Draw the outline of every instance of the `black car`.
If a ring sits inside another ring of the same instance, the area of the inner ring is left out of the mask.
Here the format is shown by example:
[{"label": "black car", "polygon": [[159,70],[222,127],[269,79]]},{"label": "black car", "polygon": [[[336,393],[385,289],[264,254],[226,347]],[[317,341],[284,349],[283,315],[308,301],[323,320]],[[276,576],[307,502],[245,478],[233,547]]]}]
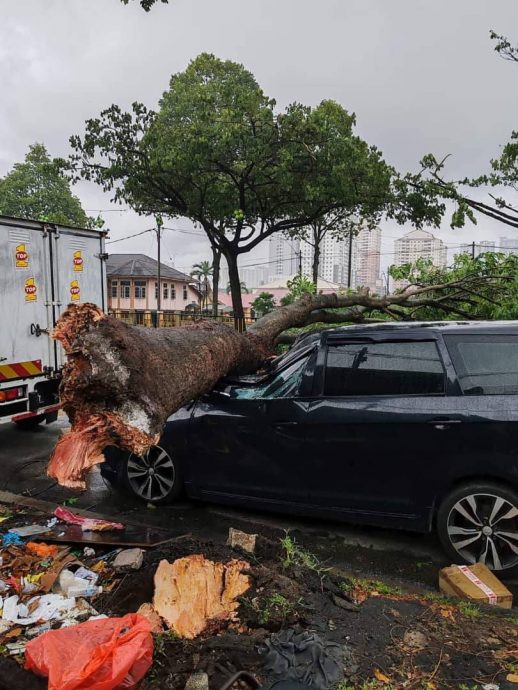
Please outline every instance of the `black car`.
[{"label": "black car", "polygon": [[191,498],[424,532],[436,529],[447,553],[454,562],[482,561],[495,570],[518,570],[518,322],[392,323],[338,328],[301,337],[293,348],[259,375],[221,381],[213,391],[181,409],[169,419],[159,446],[153,447],[145,457],[128,456],[116,449],[108,449],[102,473],[146,500],[156,503],[176,498],[184,489]]}]

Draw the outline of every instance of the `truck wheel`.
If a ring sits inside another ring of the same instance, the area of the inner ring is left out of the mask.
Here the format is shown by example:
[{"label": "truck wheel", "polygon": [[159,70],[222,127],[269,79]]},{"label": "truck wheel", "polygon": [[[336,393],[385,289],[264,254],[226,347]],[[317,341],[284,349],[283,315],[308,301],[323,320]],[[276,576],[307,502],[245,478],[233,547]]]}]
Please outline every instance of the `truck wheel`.
[{"label": "truck wheel", "polygon": [[490,482],[476,481],[462,486],[452,491],[440,506],[437,516],[437,531],[442,544],[453,563],[463,564],[484,563],[498,574],[509,575],[518,572],[518,493],[509,487]]},{"label": "truck wheel", "polygon": [[170,503],[180,496],[183,488],[183,480],[178,462],[170,451],[157,445],[152,447],[142,457],[130,453],[125,462],[121,463],[122,483],[129,491],[141,499],[153,504]]},{"label": "truck wheel", "polygon": [[43,413],[42,415],[38,415],[17,421],[15,423],[19,429],[24,430],[32,430],[36,428],[39,424],[45,420],[45,416]]}]

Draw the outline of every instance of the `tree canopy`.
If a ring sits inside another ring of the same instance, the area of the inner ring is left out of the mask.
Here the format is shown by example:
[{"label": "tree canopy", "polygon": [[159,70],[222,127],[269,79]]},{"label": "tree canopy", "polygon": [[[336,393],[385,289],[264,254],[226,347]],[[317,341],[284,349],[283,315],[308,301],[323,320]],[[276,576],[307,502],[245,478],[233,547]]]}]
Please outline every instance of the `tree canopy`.
[{"label": "tree canopy", "polygon": [[260,317],[272,311],[276,307],[274,295],[270,292],[262,291],[256,298],[251,304],[251,305],[255,312],[256,316]]},{"label": "tree canopy", "polygon": [[354,134],[355,116],[333,101],[324,101],[314,108],[296,103],[277,113],[274,100],[265,95],[253,75],[241,65],[202,53],[184,71],[173,75],[156,113],[136,102],[129,113],[114,105],[86,123],[86,134],[70,138],[74,152],[70,162],[76,176],[95,181],[106,190],[113,190],[115,199],[130,204],[138,213],[188,217],[203,228],[213,248],[220,250],[227,260],[235,315],[242,317],[237,258],[274,233],[293,231],[340,209],[376,221],[383,213],[403,221],[439,223],[444,207],[434,197],[404,186],[395,170],[384,161],[380,151]]},{"label": "tree canopy", "polygon": [[[463,318],[471,320],[518,319],[518,255],[486,252],[474,258],[465,253],[456,255],[452,266],[447,268],[433,266],[430,260],[419,259],[416,263],[390,267],[390,275],[397,280],[403,280],[420,287],[453,284],[450,289],[442,289],[440,294],[433,291],[428,294],[429,303],[413,308],[407,308],[388,314],[391,318],[401,318],[405,320],[438,320]],[[500,288],[495,292],[494,281],[499,281]]]},{"label": "tree canopy", "polygon": [[[511,227],[518,228],[518,209],[516,202],[502,196],[502,190],[514,192],[518,191],[518,130],[511,131],[510,140],[502,146],[500,156],[490,161],[490,170],[478,176],[456,180],[448,180],[445,176],[445,166],[450,154],[441,159],[431,154],[426,155],[421,161],[422,169],[417,175],[407,175],[401,183],[428,196],[434,196],[454,202],[454,209],[451,219],[451,227],[455,228],[464,226],[467,220],[476,223],[476,214],[482,214]],[[500,57],[514,63],[518,63],[518,45],[513,45],[508,38],[492,30],[489,37],[496,42],[494,48]],[[495,188],[495,193],[490,192],[487,203],[472,197],[473,188]]]},{"label": "tree canopy", "polygon": [[40,220],[81,227],[90,226],[93,222],[84,211],[78,198],[71,193],[69,181],[63,174],[58,159],[51,159],[44,145],[37,143],[30,146],[23,163],[16,163],[13,168],[4,178],[0,178],[0,214],[21,218]]},{"label": "tree canopy", "polygon": [[[159,0],[138,0],[142,8],[147,12],[149,12],[152,7]],[[121,0],[125,5],[129,4],[130,0]],[[167,4],[169,0],[160,0],[161,3]]]}]

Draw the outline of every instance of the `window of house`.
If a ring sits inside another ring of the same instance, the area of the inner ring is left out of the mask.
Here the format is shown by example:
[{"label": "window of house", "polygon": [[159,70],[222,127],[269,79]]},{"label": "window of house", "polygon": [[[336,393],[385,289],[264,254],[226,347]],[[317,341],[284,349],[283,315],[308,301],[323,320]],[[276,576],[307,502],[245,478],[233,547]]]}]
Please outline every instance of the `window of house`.
[{"label": "window of house", "polygon": [[140,281],[136,280],[135,282],[134,280],[135,299],[145,299],[146,295],[146,281]]},{"label": "window of house", "polygon": [[188,298],[188,292],[187,285],[183,285],[183,298],[185,302]]},{"label": "window of house", "polygon": [[332,396],[403,395],[432,395],[443,394],[445,389],[445,377],[442,362],[435,343],[431,341],[410,341],[408,342],[388,342],[376,343],[362,342],[332,345],[328,347],[324,389],[324,395]]},{"label": "window of house", "polygon": [[176,289],[175,284],[172,283],[171,286],[171,299],[176,299]]},{"label": "window of house", "polygon": [[130,281],[125,280],[121,280],[120,283],[120,297],[124,299],[129,299],[130,297],[130,288],[131,284]]},{"label": "window of house", "polygon": [[111,288],[111,293],[110,293],[112,298],[117,298],[118,285],[118,281],[116,280],[112,280],[110,284]]},{"label": "window of house", "polygon": [[445,340],[453,362],[464,395],[495,395],[518,394],[518,336],[493,335],[489,336],[445,336]]},{"label": "window of house", "polygon": [[163,283],[163,298],[164,300],[168,299],[169,295],[169,290],[168,285],[167,283]]}]

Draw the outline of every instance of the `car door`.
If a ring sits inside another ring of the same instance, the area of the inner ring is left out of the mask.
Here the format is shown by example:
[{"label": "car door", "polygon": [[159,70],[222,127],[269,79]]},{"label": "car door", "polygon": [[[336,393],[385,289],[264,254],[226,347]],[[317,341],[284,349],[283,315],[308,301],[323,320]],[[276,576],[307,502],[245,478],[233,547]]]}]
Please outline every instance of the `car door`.
[{"label": "car door", "polygon": [[380,514],[395,520],[406,519],[409,524],[426,520],[434,494],[434,474],[438,459],[446,454],[453,435],[458,434],[459,416],[451,408],[446,392],[447,381],[444,363],[434,337],[401,339],[379,337],[370,339],[329,339],[322,353],[320,388],[308,407],[306,453],[313,455],[315,468],[311,488],[312,500],[323,510],[343,514],[361,521],[376,523]]},{"label": "car door", "polygon": [[299,392],[309,365],[314,360],[309,353],[305,353],[260,386],[232,386],[224,392],[216,391],[198,403],[195,410],[191,435],[194,455],[192,478],[193,492],[201,497],[245,501],[250,504],[268,503],[273,505],[294,502],[308,502],[309,485],[300,462],[301,451],[304,445],[304,422],[307,406]]},{"label": "car door", "polygon": [[450,449],[454,461],[448,469],[448,477],[453,481],[466,477],[486,477],[518,484],[518,333],[485,333],[444,335],[444,339],[457,373],[459,385],[458,395],[452,400],[464,422],[456,445]]}]

